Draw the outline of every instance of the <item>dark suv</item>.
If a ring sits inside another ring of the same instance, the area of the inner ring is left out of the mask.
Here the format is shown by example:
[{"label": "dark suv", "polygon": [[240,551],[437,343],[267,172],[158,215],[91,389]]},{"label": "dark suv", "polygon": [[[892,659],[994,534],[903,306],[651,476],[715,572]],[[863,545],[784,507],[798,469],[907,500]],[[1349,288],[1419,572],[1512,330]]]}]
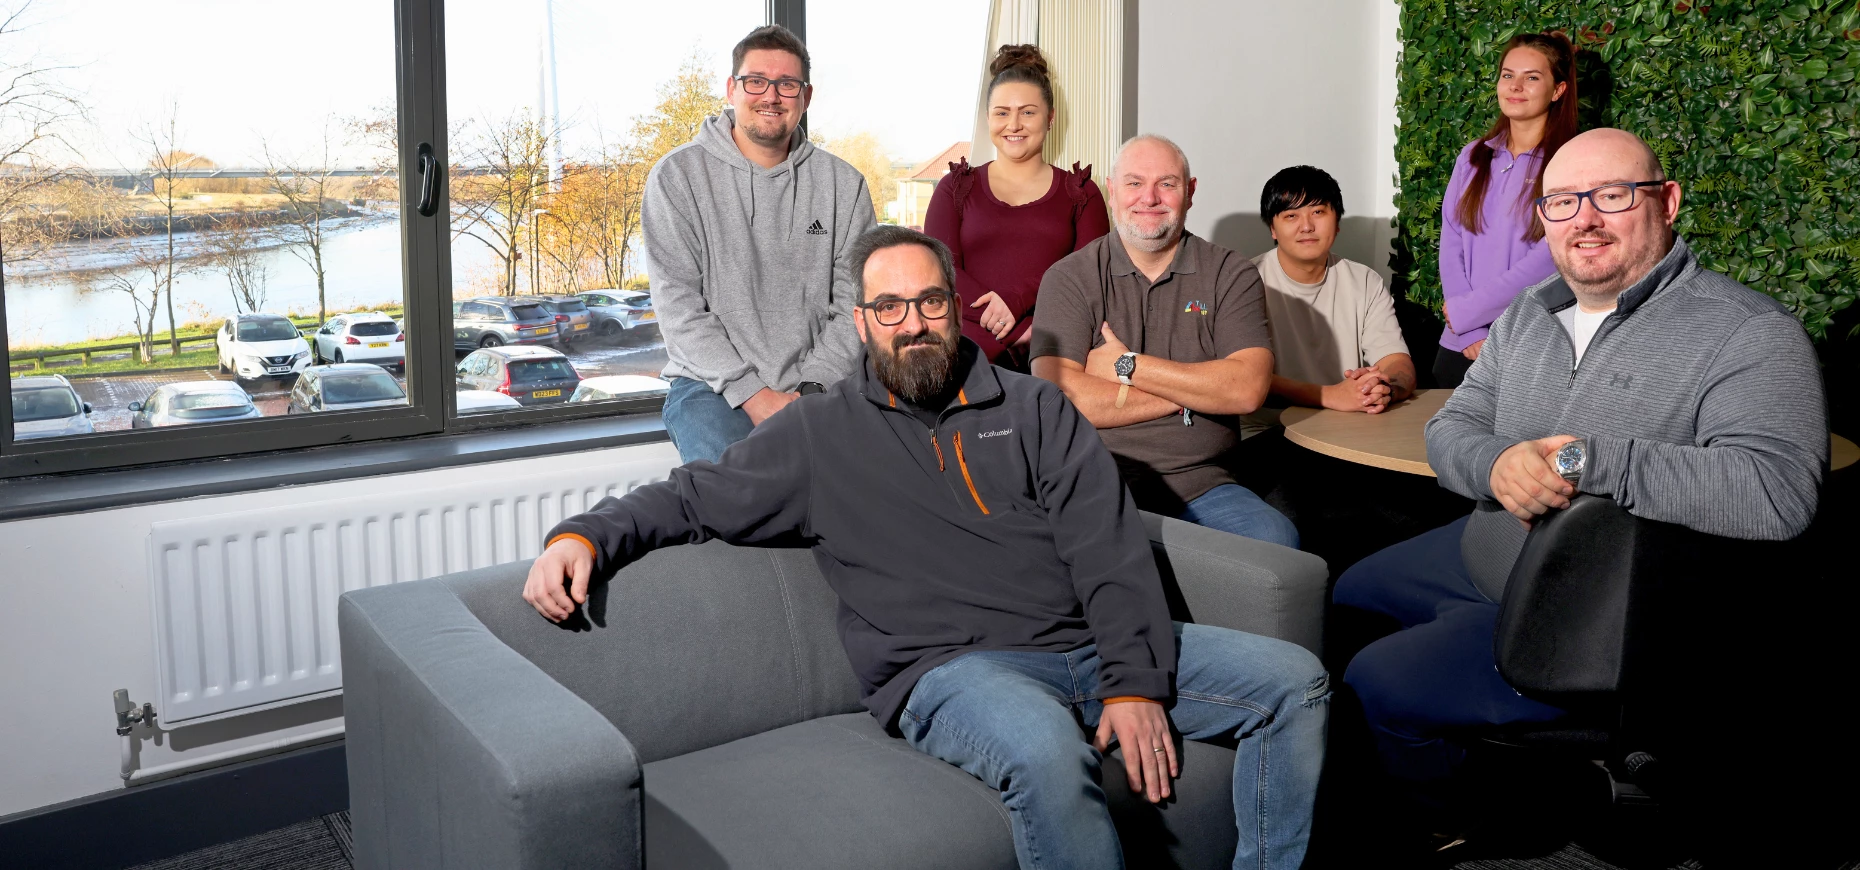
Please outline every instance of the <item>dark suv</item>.
[{"label": "dark suv", "polygon": [[459,363],[457,369],[457,389],[494,391],[512,397],[522,405],[541,405],[567,402],[582,379],[565,355],[555,349],[540,347],[489,347],[472,352]]},{"label": "dark suv", "polygon": [[512,297],[513,302],[539,304],[553,315],[558,329],[558,344],[566,349],[570,341],[590,334],[593,328],[593,315],[584,301],[575,295],[553,295],[549,296],[528,296]]},{"label": "dark suv", "polygon": [[519,297],[480,297],[453,303],[455,348],[459,350],[494,347],[509,344],[538,344],[557,340],[559,333],[555,314],[534,301],[527,301]]}]

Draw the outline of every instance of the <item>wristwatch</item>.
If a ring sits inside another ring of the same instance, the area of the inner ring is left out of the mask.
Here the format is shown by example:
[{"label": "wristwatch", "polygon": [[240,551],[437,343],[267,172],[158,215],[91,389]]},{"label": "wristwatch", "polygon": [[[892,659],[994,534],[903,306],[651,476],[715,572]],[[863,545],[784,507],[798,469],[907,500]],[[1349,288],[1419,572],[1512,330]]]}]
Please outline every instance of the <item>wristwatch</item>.
[{"label": "wristwatch", "polygon": [[1126,386],[1132,385],[1131,379],[1134,374],[1138,353],[1127,351],[1118,357],[1114,366],[1114,370],[1119,382]]},{"label": "wristwatch", "polygon": [[819,393],[825,392],[825,386],[817,382],[806,381],[799,384],[797,390],[798,395],[807,395]]},{"label": "wristwatch", "polygon": [[1586,439],[1577,438],[1558,449],[1553,458],[1553,464],[1557,473],[1565,480],[1580,487],[1580,481],[1586,467]]}]

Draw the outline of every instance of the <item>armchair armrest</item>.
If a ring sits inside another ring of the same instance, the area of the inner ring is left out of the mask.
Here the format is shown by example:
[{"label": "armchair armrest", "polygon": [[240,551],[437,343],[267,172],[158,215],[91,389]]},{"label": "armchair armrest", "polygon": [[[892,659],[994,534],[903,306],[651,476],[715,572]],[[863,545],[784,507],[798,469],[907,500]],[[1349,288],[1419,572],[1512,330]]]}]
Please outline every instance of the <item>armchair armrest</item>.
[{"label": "armchair armrest", "polygon": [[641,868],[641,766],[630,742],[605,717],[496,638],[443,583],[422,581],[352,591],[341,598],[338,617],[344,668],[348,771],[358,868],[471,867],[500,868]]},{"label": "armchair armrest", "polygon": [[1222,627],[1291,641],[1322,657],[1329,571],[1322,557],[1145,512],[1141,514],[1155,552],[1173,617],[1179,620]]}]

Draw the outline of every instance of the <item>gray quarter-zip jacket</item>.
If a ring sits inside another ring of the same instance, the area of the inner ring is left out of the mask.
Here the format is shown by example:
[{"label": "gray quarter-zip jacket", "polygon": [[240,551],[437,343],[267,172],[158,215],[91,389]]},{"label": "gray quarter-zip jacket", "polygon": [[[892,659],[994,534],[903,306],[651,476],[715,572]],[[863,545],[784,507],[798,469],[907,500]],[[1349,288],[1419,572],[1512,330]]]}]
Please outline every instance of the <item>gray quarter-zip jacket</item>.
[{"label": "gray quarter-zip jacket", "polygon": [[830,384],[856,372],[863,353],[851,322],[854,288],[844,258],[852,241],[877,225],[863,174],[844,161],[810,144],[797,130],[787,160],[767,170],[744,157],[732,138],[733,109],[705,119],[695,140],[671,151],[654,166],[648,177],[641,218],[652,296],[669,357],[663,376],[703,380],[735,407],[765,387],[788,392],[807,381]]},{"label": "gray quarter-zip jacket", "polygon": [[1442,486],[1478,501],[1462,539],[1462,556],[1475,585],[1497,603],[1528,531],[1492,496],[1489,474],[1501,452],[1519,442],[1562,434],[1585,437],[1590,448],[1580,490],[1611,497],[1638,517],[1684,525],[1709,534],[1745,539],[1782,540],[1801,534],[1812,520],[1828,462],[1829,442],[1822,381],[1813,349],[1798,320],[1773,299],[1701,266],[1682,238],[1648,275],[1622,293],[1577,363],[1572,338],[1560,315],[1577,303],[1560,275],[1520,294],[1500,317],[1462,385],[1426,427],[1428,458]]}]

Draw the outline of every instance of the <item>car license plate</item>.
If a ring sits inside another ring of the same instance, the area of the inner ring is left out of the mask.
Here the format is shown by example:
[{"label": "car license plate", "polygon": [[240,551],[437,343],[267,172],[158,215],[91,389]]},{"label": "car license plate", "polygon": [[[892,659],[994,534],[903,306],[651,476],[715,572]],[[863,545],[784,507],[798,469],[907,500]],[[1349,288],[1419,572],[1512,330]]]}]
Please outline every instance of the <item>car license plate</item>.
[{"label": "car license plate", "polygon": [[289,366],[277,366],[268,368],[268,373],[275,374],[280,374],[287,373],[291,370]]},{"label": "car license plate", "polygon": [[584,330],[589,328],[589,324],[587,323],[574,324],[574,329],[577,331]]},{"label": "car license plate", "polygon": [[375,342],[367,344],[369,348],[384,348],[389,346],[390,342]]},{"label": "car license plate", "polygon": [[656,320],[656,311],[646,311],[639,318],[640,321]]},{"label": "car license plate", "polygon": [[563,392],[559,389],[552,389],[550,390],[539,390],[533,391],[531,395],[533,398],[554,397],[559,397]]}]

